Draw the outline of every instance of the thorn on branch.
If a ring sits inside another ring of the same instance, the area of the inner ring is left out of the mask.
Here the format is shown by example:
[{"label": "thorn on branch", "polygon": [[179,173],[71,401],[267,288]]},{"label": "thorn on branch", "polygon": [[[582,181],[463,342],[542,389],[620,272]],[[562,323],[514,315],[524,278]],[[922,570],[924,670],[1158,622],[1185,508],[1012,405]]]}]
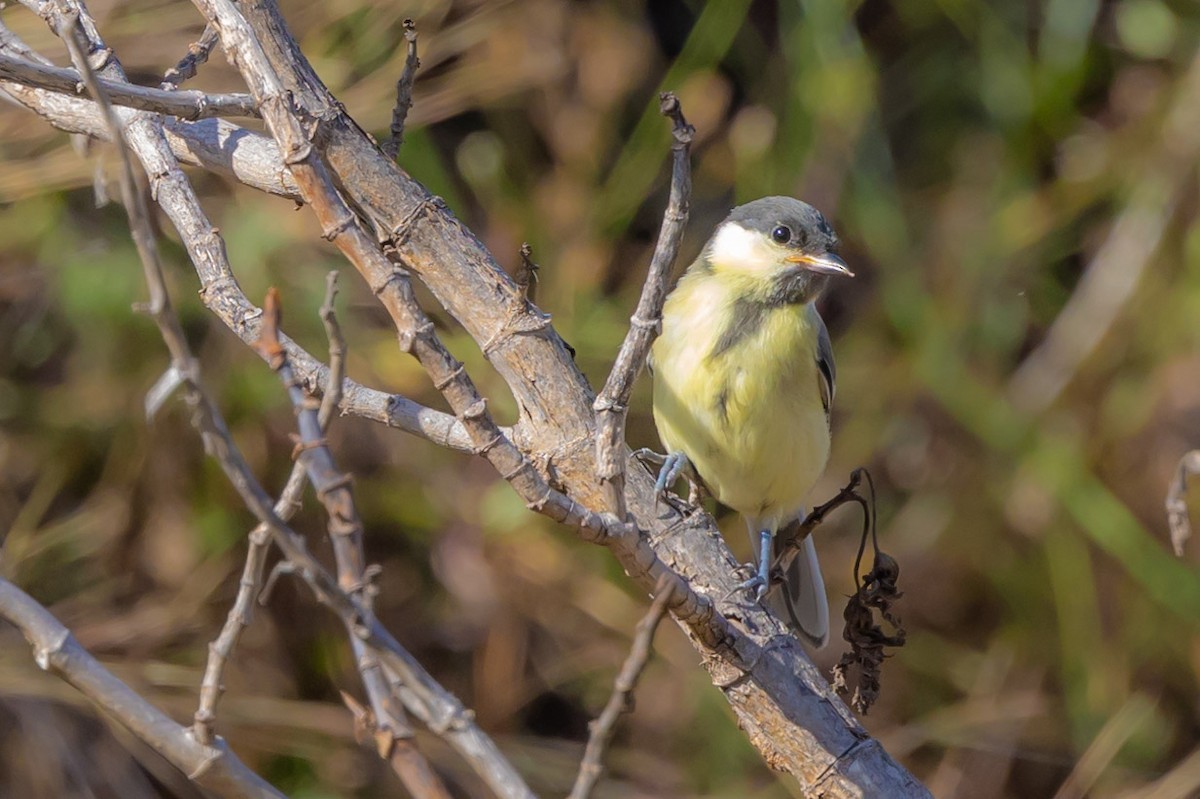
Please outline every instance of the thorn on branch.
[{"label": "thorn on branch", "polygon": [[281,310],[278,290],[274,287],[269,287],[263,306],[263,313],[259,338],[252,346],[268,363],[273,370],[278,370],[286,358],[286,354],[279,340],[279,327],[281,323]]},{"label": "thorn on branch", "polygon": [[392,160],[396,159],[401,145],[408,112],[412,105],[412,94],[416,71],[420,66],[417,50],[417,34],[415,24],[412,19],[404,19],[403,24],[404,37],[407,43],[407,53],[402,73],[396,84],[396,97],[390,131],[390,137],[380,148]]},{"label": "thorn on branch", "polygon": [[521,261],[517,269],[514,279],[519,291],[519,297],[521,301],[533,302],[540,266],[532,258],[532,247],[528,242],[524,242],[519,251]]}]

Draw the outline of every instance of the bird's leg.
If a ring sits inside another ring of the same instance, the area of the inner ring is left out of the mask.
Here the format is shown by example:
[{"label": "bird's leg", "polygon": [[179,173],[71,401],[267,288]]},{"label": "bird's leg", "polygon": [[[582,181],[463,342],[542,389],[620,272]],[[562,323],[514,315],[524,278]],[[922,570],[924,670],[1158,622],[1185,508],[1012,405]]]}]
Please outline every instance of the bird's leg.
[{"label": "bird's leg", "polygon": [[748,590],[756,601],[761,600],[766,593],[769,586],[769,576],[771,565],[771,555],[773,540],[773,533],[768,528],[760,531],[758,566],[753,575],[735,588],[735,591]]}]

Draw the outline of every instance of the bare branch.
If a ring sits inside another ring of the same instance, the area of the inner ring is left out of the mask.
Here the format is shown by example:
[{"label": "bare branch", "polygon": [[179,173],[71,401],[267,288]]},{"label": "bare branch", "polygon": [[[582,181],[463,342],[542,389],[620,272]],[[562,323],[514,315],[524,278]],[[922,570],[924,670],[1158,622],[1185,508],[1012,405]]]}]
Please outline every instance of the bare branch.
[{"label": "bare branch", "polygon": [[610,697],[599,717],[590,724],[590,733],[578,774],[568,799],[588,799],[602,772],[602,763],[605,750],[611,740],[617,721],[621,715],[632,710],[634,689],[648,661],[654,636],[658,626],[665,614],[673,591],[668,581],[662,580],[650,609],[637,626],[630,652],[617,677]]},{"label": "bare branch", "polygon": [[416,71],[420,66],[417,50],[417,35],[414,21],[406,18],[403,22],[404,37],[407,44],[406,58],[402,73],[396,84],[396,97],[393,112],[389,140],[380,145],[382,150],[390,159],[396,159],[402,142],[405,123],[408,112],[412,105],[412,94]]},{"label": "bare branch", "polygon": [[176,90],[185,81],[195,76],[199,66],[207,62],[213,48],[219,40],[216,30],[210,25],[206,25],[199,40],[189,45],[187,53],[175,66],[167,70],[160,85],[162,90]]},{"label": "bare branch", "polygon": [[[321,84],[291,37],[275,3],[267,1],[241,6],[307,122],[322,126],[321,146],[340,189],[370,225],[372,238],[386,243],[388,256],[427,284],[435,296],[478,342],[487,342],[487,356],[517,398],[521,422],[505,435],[578,504],[605,508],[608,501],[596,482],[593,395],[561,340],[549,325],[510,326],[512,309],[521,292],[470,232],[437,200],[388,160]],[[921,787],[871,739],[812,667],[801,647],[761,607],[739,604],[736,611],[746,634],[737,633],[709,602],[691,590],[675,593],[673,609],[750,739],[772,765],[795,774],[803,791],[836,796],[875,794],[901,797],[925,795]],[[206,304],[240,336],[251,341],[258,333],[258,309],[245,300],[224,260],[220,239],[202,216],[191,213],[186,182],[172,159],[170,145],[188,162],[219,163],[247,141],[257,147],[263,139],[218,119],[189,123],[126,111],[121,115],[158,198],[180,231],[201,277]],[[678,515],[655,501],[652,478],[641,468],[628,467],[626,497],[632,516],[647,533],[604,540],[635,582],[650,591],[667,561],[703,593],[723,597],[733,589],[733,561],[707,514]],[[269,164],[240,164],[248,182],[281,183],[289,174],[275,146]],[[474,447],[463,421],[440,414],[426,430],[432,440],[465,440]],[[347,399],[381,422],[389,417],[389,397],[378,393],[354,397],[348,388]],[[320,392],[325,372],[319,362],[294,362],[308,389]],[[404,654],[383,647],[380,657],[393,683],[403,664]],[[464,731],[459,750],[491,745]],[[372,624],[364,640],[389,643]],[[353,612],[331,593],[329,602],[340,614]],[[54,104],[93,104],[52,94]],[[39,91],[5,84],[4,91],[37,95]],[[223,155],[217,133],[232,135]],[[203,142],[191,131],[201,128],[214,134]],[[409,706],[418,717],[427,706],[415,700]],[[190,146],[208,147],[198,155],[187,151]],[[184,147],[171,139],[182,134]]]},{"label": "bare branch", "polygon": [[1191,536],[1191,528],[1186,497],[1188,477],[1200,474],[1200,450],[1192,450],[1182,457],[1176,469],[1176,473],[1169,486],[1165,502],[1172,544],[1176,555],[1181,557],[1184,553],[1184,545]]},{"label": "bare branch", "polygon": [[[235,601],[217,638],[209,647],[209,655],[201,685],[199,705],[194,715],[193,733],[202,744],[211,741],[217,703],[223,690],[222,674],[243,630],[250,624],[254,600],[261,590],[265,563],[270,541],[268,525],[260,523],[250,532],[248,551]],[[327,294],[320,311],[329,340],[330,361],[328,383],[319,411],[320,430],[325,430],[341,398],[341,383],[344,372],[345,343],[333,311],[333,301],[336,294],[336,272],[330,272],[327,278]],[[273,509],[282,521],[289,521],[300,508],[300,497],[305,481],[305,464],[297,460]]]},{"label": "bare branch", "polygon": [[[348,199],[367,219],[377,240],[386,242],[388,256],[419,278],[477,342],[488,342],[488,359],[511,389],[520,409],[520,421],[513,429],[513,441],[531,454],[541,469],[552,459],[554,481],[578,503],[604,506],[595,471],[593,395],[562,341],[551,327],[506,330],[517,288],[473,234],[434,197],[384,156],[321,82],[298,48],[276,3],[264,0],[240,6],[291,98],[310,119],[320,120],[322,150]],[[768,762],[795,775],[803,791],[835,797],[868,795],[927,796],[927,792],[871,738],[812,665],[800,644],[760,605],[737,604],[736,611],[747,634],[739,634],[708,600],[693,602],[693,587],[710,596],[728,596],[736,586],[735,561],[707,513],[678,514],[656,500],[653,477],[641,467],[627,470],[627,502],[644,535],[610,538],[606,542],[636,584],[652,592],[664,560],[687,577],[688,593],[675,595],[672,613],[681,622],[750,739]]]},{"label": "bare branch", "polygon": [[[257,481],[237,448],[220,413],[199,382],[198,371],[169,301],[142,194],[135,192],[127,150],[123,147],[122,189],[152,300],[148,309],[158,326],[172,357],[172,367],[183,376],[182,387],[194,411],[193,422],[201,432],[207,451],[217,460],[249,509],[267,526],[274,540],[321,601],[335,610],[354,634],[377,651],[386,668],[403,680],[406,698],[425,723],[442,733],[482,774],[494,777],[493,786],[504,789],[502,796],[527,797],[533,796],[493,744],[472,722],[459,701],[440,687],[363,606],[339,588],[333,577],[307,552],[302,539],[274,514],[269,498]],[[65,33],[77,67],[91,77],[91,69],[75,34],[93,36],[92,51],[102,50],[90,18],[75,16],[82,8],[76,4],[68,14],[46,7],[52,25]],[[121,143],[123,136],[112,108],[103,102],[103,91],[93,78],[90,85],[108,117],[113,139]]]},{"label": "bare branch", "polygon": [[[328,534],[334,550],[340,588],[367,611],[371,611],[371,588],[364,553],[362,524],[355,505],[349,476],[339,472],[324,437],[325,426],[309,397],[299,386],[279,339],[281,312],[277,292],[273,287],[267,294],[261,337],[256,345],[285,385],[294,409],[300,434],[297,462],[303,466],[328,516]],[[445,787],[411,745],[412,732],[399,705],[392,699],[391,691],[376,654],[354,631],[354,624],[347,620],[347,629],[356,660],[371,705],[375,744],[380,756],[391,763],[410,791],[418,796],[449,797]],[[326,299],[321,310],[331,341],[331,361],[341,365],[345,347],[333,310],[336,272],[328,276]],[[406,757],[392,757],[400,740],[407,741]],[[336,403],[335,397],[320,407],[328,413]]]},{"label": "bare branch", "polygon": [[332,180],[290,105],[291,95],[284,92],[278,77],[240,15],[227,0],[195,0],[218,27],[227,51],[234,54],[237,62],[308,203],[315,212],[327,237],[355,266],[392,317],[402,349],[415,355],[465,427],[477,454],[482,455],[517,492],[529,508],[565,524],[578,527],[586,540],[612,547],[631,575],[654,582],[664,573],[671,574],[674,590],[673,612],[697,626],[698,632],[711,647],[718,647],[736,635],[726,620],[714,612],[710,601],[695,592],[657,556],[636,528],[622,523],[612,515],[596,513],[551,486],[494,421],[462,364],[452,357],[434,333],[434,327],[416,301],[407,273],[386,260],[373,238],[366,233],[333,186]]},{"label": "bare branch", "polygon": [[688,216],[691,189],[690,150],[694,129],[684,118],[679,102],[674,94],[667,92],[660,95],[660,112],[673,121],[673,166],[669,199],[642,293],[628,331],[606,383],[593,404],[597,417],[596,452],[597,470],[605,491],[608,510],[623,520],[627,514],[625,494],[625,464],[628,457],[625,434],[628,405],[634,382],[644,366],[652,343],[661,325],[661,312],[667,288],[667,278],[677,256]]},{"label": "bare branch", "polygon": [[10,582],[0,578],[0,616],[17,627],[33,647],[34,658],[39,667],[56,674],[82,693],[141,740],[146,742],[197,785],[220,796],[250,799],[280,799],[284,796],[244,765],[220,738],[205,745],[193,739],[187,730],[141,697],[89,654],[51,613]]},{"label": "bare branch", "polygon": [[[254,117],[258,115],[252,98],[244,94],[210,94],[194,90],[168,91],[118,82],[100,81],[113,104],[194,120],[211,117]],[[0,79],[63,94],[91,96],[91,92],[86,90],[77,71],[45,65],[0,53]]]},{"label": "bare branch", "polygon": [[[151,181],[152,194],[177,228],[200,279],[202,300],[232,331],[249,344],[257,338],[261,311],[244,296],[231,270],[222,240],[206,215],[174,156],[182,151],[186,163],[204,164],[216,171],[228,171],[243,180],[262,189],[287,195],[299,192],[289,172],[282,166],[274,140],[260,134],[246,131],[219,119],[191,123],[119,111],[124,117],[129,142]],[[389,395],[346,379],[341,412],[366,418],[421,436],[439,445],[470,453],[474,449],[460,421],[447,414],[424,407],[400,395]],[[110,140],[108,129],[95,103],[6,83],[5,91],[59,127]],[[285,336],[290,358],[311,394],[323,394],[329,369]],[[39,58],[0,22],[0,48],[27,58]],[[108,66],[114,76],[119,74],[119,64],[112,58]]]}]

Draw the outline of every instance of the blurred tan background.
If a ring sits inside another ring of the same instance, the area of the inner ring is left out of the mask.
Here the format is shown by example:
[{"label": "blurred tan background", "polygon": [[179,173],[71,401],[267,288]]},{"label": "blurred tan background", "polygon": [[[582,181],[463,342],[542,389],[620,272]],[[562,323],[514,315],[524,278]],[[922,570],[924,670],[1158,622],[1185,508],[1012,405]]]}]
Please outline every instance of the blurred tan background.
[{"label": "blurred tan background", "polygon": [[[1200,7],[1186,0],[755,2],[748,1],[284,2],[286,16],[318,71],[364,127],[386,137],[405,16],[417,19],[423,64],[401,162],[466,220],[509,269],[526,239],[543,267],[537,296],[595,384],[603,379],[635,302],[665,199],[668,127],[655,113],[657,90],[676,89],[699,133],[686,262],[732,204],[777,192],[812,201],[833,220],[858,278],[840,282],[822,303],[840,365],[833,459],[816,497],[831,495],[856,465],[869,465],[879,485],[880,540],[899,561],[909,644],[885,665],[883,698],[864,723],[940,797],[1030,797],[1071,796],[1200,796],[1200,540],[1176,560],[1168,545],[1162,499],[1177,458],[1200,441],[1200,229],[1195,161],[1200,148]],[[181,721],[191,716],[206,649],[232,600],[252,518],[205,455],[178,402],[147,425],[141,400],[167,361],[151,322],[129,310],[145,293],[121,209],[93,207],[94,162],[74,153],[67,138],[24,110],[0,104],[0,530],[7,533],[0,570],[51,607],[93,653]],[[342,419],[331,432],[340,466],[354,473],[370,558],[384,566],[379,615],[443,683],[463,698],[539,792],[563,794],[645,604],[606,552],[531,514],[485,464],[359,420]],[[236,650],[217,724],[243,758],[293,797],[401,795],[397,780],[354,738],[337,690],[359,691],[351,657],[336,619],[284,580]],[[633,714],[622,721],[599,797],[790,797],[796,786],[763,766],[674,626],[663,625]],[[328,269],[344,269],[340,306],[354,379],[443,407],[416,363],[401,356],[371,296],[324,242],[308,211],[197,172],[193,176],[249,296],[280,286],[290,331],[314,352],[325,347],[316,313]],[[0,628],[0,796],[195,796],[183,780],[104,722],[66,686],[38,672],[19,634]],[[168,225],[163,228],[176,299],[208,380],[262,481],[277,491],[289,469],[291,411],[272,373],[198,304],[195,278]],[[104,34],[133,76],[155,82],[202,29],[189,3],[139,0],[91,3]],[[849,592],[858,518],[846,509],[818,533],[835,614]],[[512,400],[460,328],[430,305],[502,419],[511,419]],[[434,737],[421,735],[422,746],[463,797],[487,793]],[[61,50],[39,20],[19,7],[3,10],[4,23],[61,64]],[[629,421],[632,445],[657,446],[643,380]],[[219,54],[194,83],[213,90],[241,88]],[[308,506],[297,522],[325,558],[320,517]],[[738,521],[723,519],[736,552],[748,556]],[[827,670],[843,648],[838,640],[814,657]],[[116,161],[97,146],[102,170]]]}]

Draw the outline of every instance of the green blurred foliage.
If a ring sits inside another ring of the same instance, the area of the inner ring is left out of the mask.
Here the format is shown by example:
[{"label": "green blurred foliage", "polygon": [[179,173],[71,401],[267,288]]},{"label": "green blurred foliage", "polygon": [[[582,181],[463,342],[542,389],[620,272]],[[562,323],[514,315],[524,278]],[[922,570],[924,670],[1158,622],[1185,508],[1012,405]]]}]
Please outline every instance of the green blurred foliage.
[{"label": "green blurred foliage", "polygon": [[[1169,796],[1200,794],[1200,685],[1200,584],[1196,543],[1178,560],[1167,545],[1162,499],[1178,456],[1200,443],[1200,245],[1195,162],[1200,150],[1200,6],[1180,0],[757,2],[512,0],[502,3],[284,2],[305,53],[365,128],[385,137],[403,54],[400,21],[417,19],[423,65],[400,163],[461,215],[509,269],[528,240],[542,269],[536,295],[594,383],[602,381],[633,309],[665,200],[669,131],[654,102],[659,89],[677,90],[698,133],[688,259],[732,204],[773,192],[806,198],[833,219],[857,273],[822,301],[840,363],[833,461],[815,496],[831,495],[855,465],[869,465],[880,488],[881,540],[901,564],[909,644],[885,665],[883,699],[865,723],[941,797],[1049,797],[1069,778],[1079,796]],[[50,605],[93,651],[182,720],[192,712],[206,649],[234,595],[250,517],[203,451],[178,403],[145,422],[141,401],[167,361],[151,322],[130,309],[145,293],[120,209],[92,207],[92,164],[26,111],[4,107],[0,116],[0,527],[7,535],[0,569]],[[340,419],[330,436],[341,467],[353,473],[371,559],[384,567],[378,611],[403,642],[471,708],[540,792],[563,793],[644,605],[608,555],[530,513],[485,464],[355,419]],[[355,742],[337,690],[360,691],[338,624],[287,579],[256,617],[230,668],[219,726],[241,755],[295,796],[393,795],[396,779]],[[249,297],[280,287],[287,331],[316,353],[325,349],[317,313],[328,269],[343,269],[339,302],[354,379],[444,408],[420,368],[397,351],[384,313],[326,243],[308,211],[198,173],[195,180]],[[793,796],[796,786],[761,765],[678,633],[664,626],[634,714],[622,722],[601,796]],[[291,412],[270,371],[199,305],[194,275],[166,222],[162,234],[179,312],[240,445],[266,485],[279,488],[289,468]],[[200,29],[187,4],[123,0],[102,9],[101,28],[128,68],[150,77],[171,65]],[[31,696],[79,709],[70,691],[41,676],[8,632],[0,656],[5,711],[33,730]],[[503,421],[513,417],[512,398],[466,334],[424,295],[450,348],[465,362]],[[849,594],[857,522],[848,511],[819,535],[833,597]],[[487,794],[443,744],[422,733],[420,745],[464,797]],[[655,446],[647,386],[639,384],[630,421],[631,444]],[[62,53],[38,20],[15,8],[4,21],[49,55]],[[95,765],[87,749],[69,748],[61,719],[35,753]],[[236,74],[216,58],[195,82],[212,90],[237,88]],[[296,522],[325,558],[321,519],[311,500]],[[18,793],[22,773],[4,760],[0,793]],[[190,790],[158,769],[155,785],[176,796]],[[814,658],[826,670],[840,654],[837,642]],[[90,709],[70,714],[83,731]]]}]

